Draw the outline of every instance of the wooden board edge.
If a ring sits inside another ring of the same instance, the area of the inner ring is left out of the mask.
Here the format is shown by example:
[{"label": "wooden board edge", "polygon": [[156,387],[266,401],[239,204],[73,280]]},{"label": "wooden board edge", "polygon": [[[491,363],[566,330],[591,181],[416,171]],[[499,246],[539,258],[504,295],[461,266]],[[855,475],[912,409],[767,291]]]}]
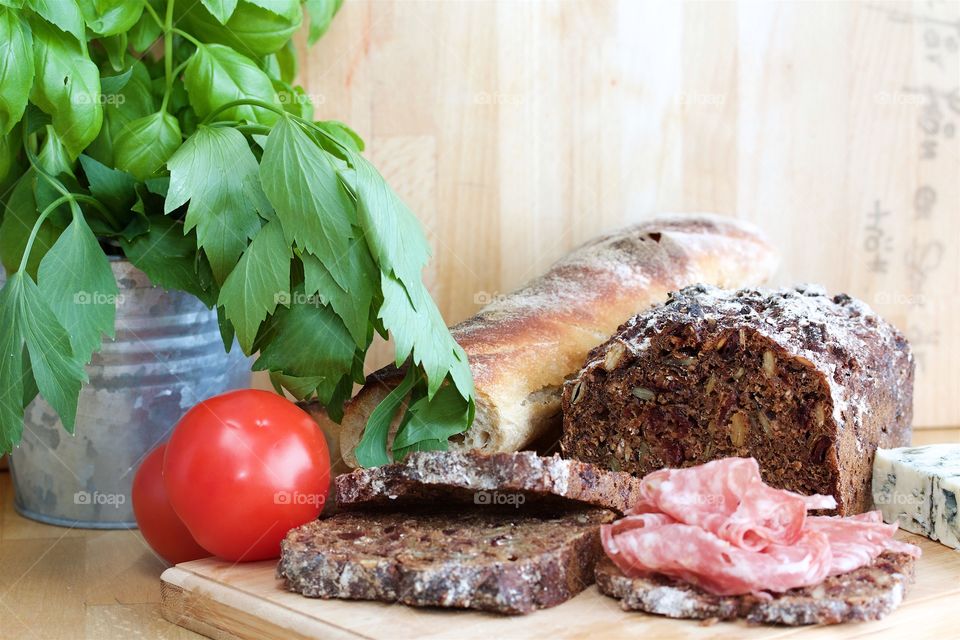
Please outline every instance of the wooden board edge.
[{"label": "wooden board edge", "polygon": [[[161,615],[169,622],[215,640],[259,640],[263,639],[292,640],[314,640],[318,638],[333,640],[355,640],[364,636],[304,615],[296,611],[268,601],[177,567],[170,567],[161,576]],[[217,598],[210,596],[215,591]]]}]

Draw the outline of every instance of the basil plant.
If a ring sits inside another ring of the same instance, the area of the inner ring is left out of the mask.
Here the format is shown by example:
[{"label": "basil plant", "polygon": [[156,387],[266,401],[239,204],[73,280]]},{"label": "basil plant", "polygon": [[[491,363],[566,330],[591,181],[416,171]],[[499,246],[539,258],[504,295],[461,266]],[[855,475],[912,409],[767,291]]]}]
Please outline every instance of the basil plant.
[{"label": "basil plant", "polygon": [[0,0],[0,256],[8,277],[0,295],[0,451],[8,451],[21,440],[25,406],[39,393],[57,412],[67,430],[73,431],[85,365],[113,330],[117,289],[107,256],[125,256],[157,285],[191,293],[217,312],[225,349],[237,342],[246,355],[259,354],[252,368],[268,372],[275,386],[301,399],[317,398],[337,420],[354,384],[362,382],[364,358],[376,334],[395,339],[397,365],[408,372],[400,390],[375,412],[362,443],[362,464],[388,462],[387,429],[398,412],[404,411],[391,454],[397,459],[412,450],[445,448],[448,438],[469,428],[474,412],[472,381],[465,354],[450,335],[420,276],[430,252],[418,221],[362,154],[365,145],[355,132],[341,122],[317,120],[308,95],[295,82],[297,58],[291,38],[306,22],[310,44],[325,33],[341,0],[30,0]]}]

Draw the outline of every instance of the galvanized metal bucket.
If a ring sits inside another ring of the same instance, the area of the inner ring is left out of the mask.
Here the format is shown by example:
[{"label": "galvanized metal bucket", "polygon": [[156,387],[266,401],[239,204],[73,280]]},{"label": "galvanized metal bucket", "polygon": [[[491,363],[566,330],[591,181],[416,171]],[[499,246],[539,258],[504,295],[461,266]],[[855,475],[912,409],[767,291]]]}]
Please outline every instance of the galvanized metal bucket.
[{"label": "galvanized metal bucket", "polygon": [[[86,369],[90,380],[80,393],[75,435],[67,434],[53,409],[39,396],[27,407],[22,444],[9,456],[17,511],[28,518],[55,525],[104,529],[135,527],[130,486],[140,462],[153,447],[166,440],[178,419],[196,402],[232,389],[250,386],[250,362],[236,345],[228,355],[223,348],[215,313],[191,295],[153,286],[146,275],[123,259],[111,264],[118,284],[116,338],[107,339]],[[91,299],[104,293],[88,292]]]}]

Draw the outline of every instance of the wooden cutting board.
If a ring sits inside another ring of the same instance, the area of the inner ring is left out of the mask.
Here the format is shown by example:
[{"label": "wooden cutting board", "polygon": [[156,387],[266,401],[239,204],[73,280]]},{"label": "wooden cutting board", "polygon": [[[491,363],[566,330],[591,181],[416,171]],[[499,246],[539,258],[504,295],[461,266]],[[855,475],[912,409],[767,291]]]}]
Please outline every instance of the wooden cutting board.
[{"label": "wooden cutting board", "polygon": [[313,600],[286,591],[274,575],[276,561],[245,564],[231,564],[209,559],[180,564],[165,571],[161,579],[161,612],[167,620],[217,640],[250,639],[281,640],[305,638],[344,639],[367,638],[396,640],[456,637],[484,639],[511,637],[584,638],[599,635],[614,638],[780,638],[799,635],[805,638],[859,637],[877,633],[893,636],[952,637],[956,632],[955,612],[960,606],[960,554],[922,537],[901,533],[900,538],[920,545],[925,553],[917,565],[917,581],[903,605],[886,619],[872,623],[797,628],[777,627],[750,627],[741,622],[702,626],[695,621],[675,620],[621,610],[617,602],[603,595],[594,586],[560,606],[525,616],[509,617],[466,611],[423,609],[365,601]]}]

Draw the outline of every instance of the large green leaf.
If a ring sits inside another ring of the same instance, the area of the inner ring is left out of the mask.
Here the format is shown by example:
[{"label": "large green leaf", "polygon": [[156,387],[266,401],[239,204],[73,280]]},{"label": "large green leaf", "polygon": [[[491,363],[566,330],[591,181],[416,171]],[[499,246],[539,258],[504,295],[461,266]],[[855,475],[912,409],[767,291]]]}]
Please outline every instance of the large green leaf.
[{"label": "large green leaf", "polygon": [[33,40],[31,30],[25,21],[14,10],[0,6],[0,88],[0,136],[6,136],[22,117],[28,101],[34,75],[33,54]]},{"label": "large green leaf", "polygon": [[429,395],[432,398],[449,372],[453,378],[456,385],[464,399],[473,395],[472,379],[466,357],[463,351],[450,335],[439,311],[421,283],[408,289],[392,275],[382,274],[381,286],[384,302],[380,309],[379,316],[395,341],[396,362],[399,367],[412,354],[413,362],[421,366],[427,376]]},{"label": "large green leaf", "polygon": [[215,277],[221,284],[236,264],[248,242],[260,229],[260,219],[256,211],[265,211],[269,206],[262,191],[259,180],[259,165],[242,133],[233,128],[201,126],[168,161],[170,184],[165,204],[165,213],[169,213],[185,204],[189,200],[185,224],[186,232],[196,227],[197,239],[209,259]]},{"label": "large green leaf", "polygon": [[[82,364],[73,357],[69,335],[51,310],[34,281],[26,274],[18,272],[10,276],[5,286],[2,307],[12,307],[15,338],[20,337],[26,346],[33,375],[41,395],[57,411],[65,428],[72,433],[74,427],[79,391],[86,377]],[[4,347],[14,347],[4,353],[4,357],[15,357],[22,361],[22,351],[9,336],[0,340]],[[4,431],[11,433],[11,425],[4,425]],[[16,396],[19,401],[23,397],[22,386],[20,392]]]},{"label": "large green leaf", "polygon": [[3,382],[3,387],[0,391],[0,454],[7,453],[20,441],[23,427],[24,409],[24,395],[23,338],[18,319],[18,307],[16,303],[14,288],[8,280],[0,292],[0,378]]},{"label": "large green leaf", "polygon": [[349,291],[351,287],[351,273],[344,259],[349,253],[354,215],[353,204],[341,184],[330,158],[291,118],[285,116],[276,124],[268,137],[261,162],[260,173],[263,189],[280,219],[286,239],[319,258],[340,286]]},{"label": "large green leaf", "polygon": [[399,431],[393,443],[394,457],[398,460],[404,457],[399,452],[421,442],[438,441],[444,443],[452,436],[463,432],[468,428],[469,407],[464,404],[463,398],[453,384],[441,387],[431,401],[423,397],[410,406],[410,417],[403,430]]},{"label": "large green leaf", "polygon": [[292,255],[289,245],[284,238],[278,222],[274,221],[265,225],[256,236],[224,283],[217,304],[223,308],[226,316],[234,326],[239,344],[246,353],[252,353],[254,340],[264,319],[276,310],[278,303],[290,304],[290,262]]},{"label": "large green leaf", "polygon": [[135,179],[128,173],[111,168],[86,155],[81,155],[79,159],[88,183],[91,194],[111,211],[117,214],[123,214],[129,211],[136,198]]},{"label": "large green leaf", "polygon": [[333,279],[329,271],[317,257],[305,252],[301,256],[304,267],[304,288],[308,296],[317,293],[330,304],[346,325],[359,349],[366,349],[372,337],[370,322],[370,308],[375,292],[378,272],[364,243],[360,240],[351,240],[349,252],[341,261],[349,271],[350,291],[345,290]]},{"label": "large green leaf", "polygon": [[62,31],[71,34],[76,38],[78,43],[85,42],[85,28],[82,16],[75,0],[27,0],[27,5],[46,21],[55,25]]},{"label": "large green leaf", "polygon": [[362,437],[355,450],[357,461],[362,467],[372,467],[387,464],[391,461],[387,455],[387,443],[390,426],[404,400],[418,380],[416,369],[409,369],[402,382],[389,393],[386,397],[371,413],[363,433]]},{"label": "large green leaf", "polygon": [[[34,174],[32,170],[21,178],[14,188],[6,203],[5,212],[0,228],[0,258],[7,272],[11,273],[17,270],[30,233],[39,217],[34,191]],[[28,274],[35,278],[41,259],[54,244],[64,228],[56,225],[49,216],[41,225],[29,256],[26,268]]]},{"label": "large green leaf", "polygon": [[46,129],[43,144],[38,155],[38,163],[45,171],[54,176],[59,176],[63,174],[73,175],[73,160],[58,134],[52,125],[46,125]]},{"label": "large green leaf", "polygon": [[[128,41],[135,51],[140,52],[146,52],[151,46],[162,35],[162,28],[148,11],[144,11],[138,20],[131,28],[128,34]],[[160,3],[156,0],[151,0],[151,4],[158,13],[162,11]]]},{"label": "large green leaf", "polygon": [[[201,1],[181,1],[175,4],[175,15],[178,26],[195,36],[201,41],[225,45],[251,58],[258,58],[276,52],[284,46],[299,28],[302,22],[302,14],[298,6],[296,11],[289,11],[291,17],[287,17],[277,12],[268,10],[245,1],[240,0],[226,24],[221,24],[215,16],[211,14]],[[277,0],[279,6],[287,6],[292,0]]]},{"label": "large green leaf", "polygon": [[291,307],[278,306],[273,315],[264,322],[254,348],[261,352],[253,366],[253,370],[270,370],[297,377],[309,377],[321,372],[329,379],[339,380],[342,376],[350,374],[353,362],[354,344],[342,321],[330,308],[304,297],[301,289],[291,292]]},{"label": "large green leaf", "polygon": [[306,0],[305,5],[310,18],[310,24],[308,38],[308,43],[313,44],[326,33],[336,13],[342,4],[342,0]]},{"label": "large green leaf", "polygon": [[102,334],[113,336],[118,289],[108,260],[82,215],[77,215],[40,263],[38,277],[38,286],[48,306],[69,335],[74,358],[83,364],[89,362],[92,353],[99,349]]},{"label": "large green leaf", "polygon": [[96,33],[102,36],[111,36],[127,32],[139,19],[143,11],[142,0],[78,0],[81,13],[88,27]]},{"label": "large green leaf", "polygon": [[74,159],[98,136],[103,118],[103,110],[100,99],[100,78],[98,68],[88,57],[79,43],[69,38],[64,38],[62,33],[39,19],[32,22],[35,66],[35,79],[31,93],[31,100],[42,110],[51,116],[53,125],[70,154]]},{"label": "large green leaf", "polygon": [[198,251],[196,239],[193,233],[185,235],[180,221],[164,216],[150,216],[149,221],[149,230],[132,239],[118,238],[125,254],[135,266],[144,271],[155,285],[187,292],[195,296],[211,308],[216,303],[217,292],[208,261]]},{"label": "large green leaf", "polygon": [[[269,77],[253,61],[229,47],[217,44],[199,46],[184,70],[184,82],[197,115],[203,118],[232,101],[243,99],[254,99],[280,107],[279,102]],[[271,124],[277,120],[277,115],[271,111],[249,105],[232,107],[218,115],[219,120],[246,120]]]},{"label": "large green leaf", "polygon": [[130,122],[124,127],[119,137],[114,143],[114,161],[117,168],[130,174],[139,180],[144,180],[157,172],[181,145],[182,138],[178,122],[174,117],[164,111],[157,112]]},{"label": "large green leaf", "polygon": [[419,222],[371,164],[357,153],[348,153],[350,164],[354,168],[358,199],[357,208],[360,225],[372,252],[385,273],[393,273],[406,287],[415,288],[421,281],[421,273],[430,256],[430,250]]},{"label": "large green leaf", "polygon": [[202,0],[203,4],[207,9],[221,24],[225,24],[233,13],[237,5],[237,0]]},{"label": "large green leaf", "polygon": [[158,110],[158,105],[152,93],[150,76],[144,64],[137,60],[128,71],[116,76],[104,77],[102,81],[102,91],[104,106],[104,123],[98,136],[88,148],[86,153],[107,166],[114,166],[114,142],[120,139],[123,129],[131,122],[154,113]]}]

